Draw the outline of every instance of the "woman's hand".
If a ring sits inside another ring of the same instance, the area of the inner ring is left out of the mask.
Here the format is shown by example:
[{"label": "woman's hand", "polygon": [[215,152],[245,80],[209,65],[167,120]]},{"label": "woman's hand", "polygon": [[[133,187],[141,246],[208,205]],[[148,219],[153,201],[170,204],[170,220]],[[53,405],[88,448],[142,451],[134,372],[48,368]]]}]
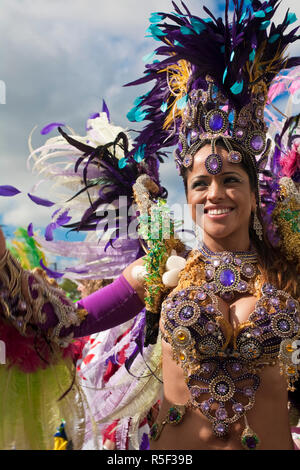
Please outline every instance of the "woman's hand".
[{"label": "woman's hand", "polygon": [[0,259],[2,258],[6,250],[6,244],[4,235],[0,227]]},{"label": "woman's hand", "polygon": [[143,266],[144,264],[144,258],[142,257],[132,263],[127,267],[125,269],[122,274],[129,283],[135,290],[138,295],[142,301],[144,303],[145,291],[143,282],[137,280],[133,275],[132,271],[135,266]]}]

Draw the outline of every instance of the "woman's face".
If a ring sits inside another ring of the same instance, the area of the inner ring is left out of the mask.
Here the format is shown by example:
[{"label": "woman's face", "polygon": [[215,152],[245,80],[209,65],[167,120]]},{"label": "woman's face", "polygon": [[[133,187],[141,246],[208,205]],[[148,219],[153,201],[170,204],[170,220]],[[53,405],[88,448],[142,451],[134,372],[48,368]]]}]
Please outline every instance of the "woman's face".
[{"label": "woman's face", "polygon": [[[217,147],[217,152],[222,158],[223,164],[222,171],[216,175],[211,175],[207,170],[205,166],[205,160],[212,152],[211,145],[206,145],[197,152],[195,156],[192,170],[187,172],[187,202],[191,205],[193,221],[199,224],[204,230],[204,241],[214,240],[219,242],[226,240],[230,237],[231,243],[236,241],[239,246],[249,243],[249,224],[251,212],[255,210],[256,204],[255,195],[250,186],[249,178],[246,172],[240,164],[231,163],[227,161],[228,152],[221,147]],[[204,215],[196,218],[196,212],[197,204],[203,205]]]}]

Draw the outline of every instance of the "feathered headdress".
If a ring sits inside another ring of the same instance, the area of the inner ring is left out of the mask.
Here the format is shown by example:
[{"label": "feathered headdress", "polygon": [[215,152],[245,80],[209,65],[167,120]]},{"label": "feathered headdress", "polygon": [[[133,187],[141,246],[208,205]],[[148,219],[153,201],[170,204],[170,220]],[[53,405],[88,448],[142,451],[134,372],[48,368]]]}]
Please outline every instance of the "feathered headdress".
[{"label": "feathered headdress", "polygon": [[[229,0],[226,0],[225,19],[217,18],[204,6],[207,18],[194,16],[182,2],[183,11],[174,3],[174,13],[154,13],[150,19],[151,25],[147,31],[155,40],[163,42],[152,55],[153,63],[146,65],[145,76],[129,85],[137,85],[155,80],[152,91],[139,97],[135,102],[135,107],[127,114],[130,121],[150,121],[139,134],[130,155],[138,161],[151,159],[156,154],[160,154],[164,148],[178,145],[175,155],[176,166],[180,169],[192,165],[193,156],[204,141],[208,139],[214,141],[221,136],[229,151],[229,162],[241,162],[241,154],[230,145],[233,141],[248,153],[257,172],[265,167],[270,144],[266,138],[267,127],[264,120],[264,108],[266,104],[268,90],[274,77],[283,69],[287,69],[300,64],[300,58],[288,58],[285,54],[287,46],[297,40],[296,28],[286,34],[287,29],[296,19],[295,14],[287,12],[283,22],[277,26],[271,22],[278,6],[278,0],[272,0],[263,3],[258,0],[249,2],[234,0],[233,20],[229,23]],[[218,166],[219,162],[215,158],[211,163],[211,169]],[[157,60],[158,56],[163,56],[162,60]]]}]

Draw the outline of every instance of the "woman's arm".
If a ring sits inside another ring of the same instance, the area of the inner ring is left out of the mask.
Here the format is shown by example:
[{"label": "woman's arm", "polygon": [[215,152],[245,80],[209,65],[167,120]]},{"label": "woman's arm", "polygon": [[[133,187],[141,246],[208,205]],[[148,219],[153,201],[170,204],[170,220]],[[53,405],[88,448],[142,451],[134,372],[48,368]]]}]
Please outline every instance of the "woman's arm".
[{"label": "woman's arm", "polygon": [[111,284],[90,295],[76,304],[72,303],[54,281],[49,281],[42,270],[32,272],[24,271],[19,264],[5,248],[5,238],[0,230],[0,252],[2,256],[0,260],[0,310],[17,328],[21,333],[26,334],[33,324],[46,333],[49,338],[63,346],[67,344],[72,337],[85,336],[111,328],[132,318],[140,312],[144,306],[143,298],[144,294],[143,284],[135,280],[131,273],[133,266],[144,264],[142,259],[137,260],[124,270],[123,274]]}]

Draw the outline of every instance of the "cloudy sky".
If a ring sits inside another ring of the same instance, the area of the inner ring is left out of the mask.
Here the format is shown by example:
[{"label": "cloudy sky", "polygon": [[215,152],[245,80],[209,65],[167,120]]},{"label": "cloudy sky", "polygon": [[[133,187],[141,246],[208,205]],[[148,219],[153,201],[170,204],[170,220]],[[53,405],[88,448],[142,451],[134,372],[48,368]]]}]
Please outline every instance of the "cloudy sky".
[{"label": "cloudy sky", "polygon": [[[125,115],[131,109],[134,98],[144,92],[143,87],[121,88],[124,84],[141,76],[143,69],[142,57],[152,51],[158,44],[150,38],[144,38],[150,13],[154,11],[170,11],[171,0],[1,0],[0,17],[1,42],[0,49],[0,80],[6,85],[6,104],[0,104],[0,185],[11,184],[26,192],[30,191],[36,180],[26,168],[26,161],[28,154],[27,140],[30,132],[35,125],[40,129],[50,122],[57,121],[70,125],[79,134],[85,135],[85,119],[92,113],[100,110],[102,98],[106,100],[111,112],[112,122],[125,127],[132,127]],[[17,198],[0,198],[0,222],[7,225],[5,233],[11,232],[13,226],[26,226],[32,221],[36,227],[43,227],[48,221],[49,212],[34,205],[20,194]],[[184,202],[183,188],[170,157],[170,162],[162,168],[162,180],[171,195],[170,202]],[[300,3],[296,0],[283,1],[277,16],[283,19],[283,11],[289,7],[300,17]],[[186,4],[197,14],[202,15],[203,0],[186,0]],[[209,0],[205,4],[216,14],[220,13],[221,0]],[[33,139],[34,148],[40,145],[45,141],[36,130]],[[300,54],[299,48],[291,51]]]}]

